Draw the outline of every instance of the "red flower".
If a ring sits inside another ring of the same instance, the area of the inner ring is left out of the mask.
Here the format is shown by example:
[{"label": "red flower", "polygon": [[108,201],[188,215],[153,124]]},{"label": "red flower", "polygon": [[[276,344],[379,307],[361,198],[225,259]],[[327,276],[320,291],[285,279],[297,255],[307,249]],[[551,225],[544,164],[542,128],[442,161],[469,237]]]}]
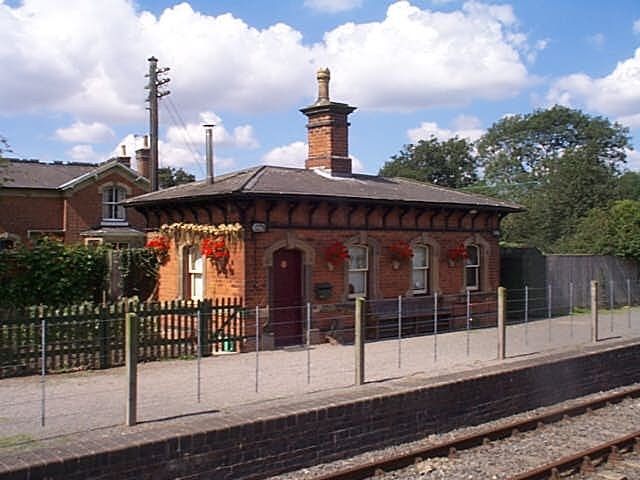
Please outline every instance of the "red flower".
[{"label": "red flower", "polygon": [[392,259],[398,261],[406,260],[413,257],[413,252],[411,246],[406,242],[402,241],[398,241],[394,243],[390,246],[391,255]]},{"label": "red flower", "polygon": [[227,275],[229,271],[229,266],[230,252],[223,237],[219,239],[206,238],[202,242],[201,251],[204,256],[209,259],[215,264],[217,272]]},{"label": "red flower", "polygon": [[458,247],[450,249],[448,253],[449,253],[449,258],[451,261],[455,261],[459,259],[462,259],[467,258],[468,255],[466,247],[462,244],[461,243]]},{"label": "red flower", "polygon": [[147,242],[146,247],[153,250],[157,257],[160,265],[164,265],[168,262],[169,258],[169,251],[171,243],[169,239],[163,236],[158,236],[151,239]]},{"label": "red flower", "polygon": [[332,265],[336,266],[345,260],[349,258],[348,250],[344,244],[340,241],[336,241],[325,249],[325,260]]}]

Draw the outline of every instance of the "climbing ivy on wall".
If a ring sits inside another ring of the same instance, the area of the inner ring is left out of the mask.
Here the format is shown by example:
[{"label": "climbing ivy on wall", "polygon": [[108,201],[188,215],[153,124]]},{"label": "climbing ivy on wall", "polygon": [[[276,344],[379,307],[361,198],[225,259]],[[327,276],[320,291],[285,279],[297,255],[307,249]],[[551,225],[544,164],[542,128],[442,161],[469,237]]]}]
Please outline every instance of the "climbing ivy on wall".
[{"label": "climbing ivy on wall", "polygon": [[123,296],[130,297],[136,296],[143,301],[153,295],[157,283],[159,267],[162,261],[157,251],[152,248],[133,248],[119,251],[120,259],[119,264],[122,282]]}]

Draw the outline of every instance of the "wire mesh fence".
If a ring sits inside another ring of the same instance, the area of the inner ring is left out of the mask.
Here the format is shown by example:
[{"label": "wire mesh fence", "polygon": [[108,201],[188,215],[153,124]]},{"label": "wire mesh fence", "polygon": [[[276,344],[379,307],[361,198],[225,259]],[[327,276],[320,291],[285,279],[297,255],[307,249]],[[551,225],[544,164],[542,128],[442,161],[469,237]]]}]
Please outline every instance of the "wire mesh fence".
[{"label": "wire mesh fence", "polygon": [[[215,412],[235,405],[259,401],[264,402],[293,395],[356,385],[355,305],[353,301],[336,304],[306,304],[281,307],[242,306],[240,302],[228,299],[217,302],[182,302],[69,308],[63,312],[34,309],[30,318],[3,316],[0,325],[0,355],[2,374],[0,381],[0,409],[11,414],[0,414],[0,438],[10,438],[9,444],[123,423],[125,395],[124,350],[124,315],[133,315],[137,323],[138,382],[137,417],[143,422]],[[417,374],[437,375],[498,361],[498,305],[496,292],[467,292],[453,295],[433,295],[366,300],[363,311],[365,381],[371,382]],[[509,290],[506,295],[506,352],[510,358],[591,343],[596,333],[598,340],[637,337],[640,333],[639,285],[632,281],[600,284],[593,303],[589,283]],[[598,320],[595,324],[592,303],[597,306]],[[50,372],[76,371],[68,374],[54,375]]]}]

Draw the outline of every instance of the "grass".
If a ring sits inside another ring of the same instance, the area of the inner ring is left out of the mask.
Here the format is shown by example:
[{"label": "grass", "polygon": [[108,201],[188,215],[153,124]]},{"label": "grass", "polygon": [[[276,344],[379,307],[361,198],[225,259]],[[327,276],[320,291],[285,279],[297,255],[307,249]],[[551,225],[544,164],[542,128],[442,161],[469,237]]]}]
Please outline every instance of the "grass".
[{"label": "grass", "polygon": [[0,448],[7,448],[16,446],[25,443],[33,442],[34,438],[28,435],[22,434],[12,436],[4,437],[0,437]]}]

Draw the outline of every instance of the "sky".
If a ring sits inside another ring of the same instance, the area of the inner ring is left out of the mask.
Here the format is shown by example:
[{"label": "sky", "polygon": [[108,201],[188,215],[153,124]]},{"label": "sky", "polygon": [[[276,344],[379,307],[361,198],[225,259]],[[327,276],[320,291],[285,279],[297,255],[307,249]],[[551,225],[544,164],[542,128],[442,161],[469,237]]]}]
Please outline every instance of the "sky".
[{"label": "sky", "polygon": [[306,118],[298,110],[313,103],[317,95],[316,70],[322,67],[331,68],[330,99],[358,107],[351,117],[349,150],[356,171],[374,174],[404,146],[435,135],[442,141],[455,135],[474,140],[505,115],[524,114],[559,103],[611,119],[629,128],[635,150],[629,152],[626,168],[640,172],[640,0],[515,0],[508,2],[437,0],[386,1],[378,0],[193,0],[186,2],[139,0],[0,0],[0,133],[11,144],[11,157],[56,161],[102,162],[119,153],[123,144],[129,153],[142,146],[142,138],[149,130],[147,103],[148,57],[155,56],[160,67],[169,67],[163,88],[171,93],[160,99],[159,166],[181,167],[201,178],[205,175],[203,123],[214,123],[215,173],[219,174],[263,164],[303,167],[306,154]]}]

